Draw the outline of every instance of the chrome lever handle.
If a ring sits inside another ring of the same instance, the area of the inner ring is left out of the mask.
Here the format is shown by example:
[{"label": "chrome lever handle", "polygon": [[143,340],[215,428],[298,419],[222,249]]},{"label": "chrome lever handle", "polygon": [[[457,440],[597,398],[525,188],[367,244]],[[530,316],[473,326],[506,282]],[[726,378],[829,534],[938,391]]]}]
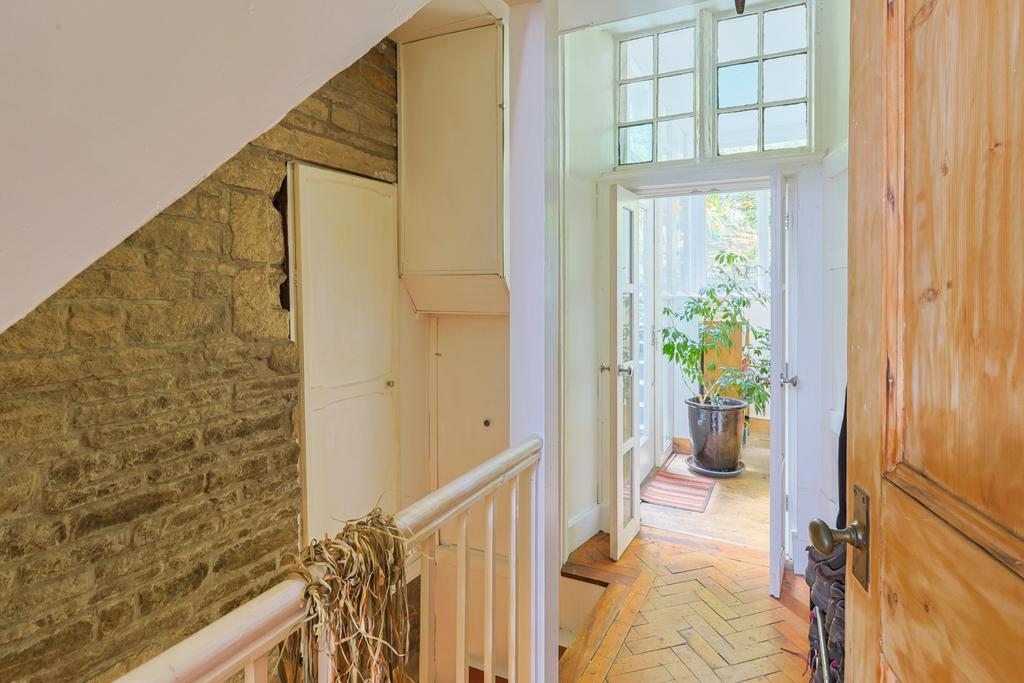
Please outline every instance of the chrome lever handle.
[{"label": "chrome lever handle", "polygon": [[618,375],[632,376],[633,372],[632,366],[627,367],[621,364],[617,368]]},{"label": "chrome lever handle", "polygon": [[789,385],[795,388],[798,386],[798,376],[787,377],[785,373],[780,373],[780,386],[784,386]]}]

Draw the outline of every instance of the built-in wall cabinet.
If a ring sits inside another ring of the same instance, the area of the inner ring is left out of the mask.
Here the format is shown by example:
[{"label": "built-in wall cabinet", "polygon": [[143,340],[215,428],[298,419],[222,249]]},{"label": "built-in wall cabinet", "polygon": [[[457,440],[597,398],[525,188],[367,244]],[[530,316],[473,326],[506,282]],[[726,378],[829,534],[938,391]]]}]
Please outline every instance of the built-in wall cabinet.
[{"label": "built-in wall cabinet", "polygon": [[506,84],[505,33],[501,21],[488,25],[404,43],[399,47],[399,190],[399,272],[418,312],[472,314],[502,314],[508,311],[507,261],[508,253],[506,182]]}]

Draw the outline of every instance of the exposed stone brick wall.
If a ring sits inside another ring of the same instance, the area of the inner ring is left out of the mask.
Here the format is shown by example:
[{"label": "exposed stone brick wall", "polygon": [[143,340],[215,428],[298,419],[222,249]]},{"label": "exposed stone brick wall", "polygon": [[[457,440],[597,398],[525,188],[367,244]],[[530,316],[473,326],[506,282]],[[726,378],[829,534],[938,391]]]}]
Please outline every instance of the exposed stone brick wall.
[{"label": "exposed stone brick wall", "polygon": [[[396,180],[396,49],[386,40],[299,106],[177,202],[99,260],[0,337],[0,681],[87,681],[112,679],[262,591],[282,576],[282,555],[297,548],[300,497],[295,426],[299,384],[296,349],[288,338],[288,314],[280,307],[279,286],[284,278],[282,217],[272,204],[292,158],[392,181]],[[117,187],[110,194],[95,201],[116,201]]]}]

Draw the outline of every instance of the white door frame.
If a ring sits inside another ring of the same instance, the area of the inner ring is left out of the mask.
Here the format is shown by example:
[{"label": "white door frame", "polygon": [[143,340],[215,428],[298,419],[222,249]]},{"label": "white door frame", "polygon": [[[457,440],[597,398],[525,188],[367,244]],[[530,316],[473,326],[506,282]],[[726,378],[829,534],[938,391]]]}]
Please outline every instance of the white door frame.
[{"label": "white door frame", "polygon": [[[777,598],[780,593],[785,559],[785,471],[783,459],[784,430],[786,426],[785,415],[778,412],[782,409],[784,399],[778,381],[786,335],[786,321],[782,289],[784,260],[781,256],[784,223],[783,218],[783,199],[787,184],[782,172],[776,170],[765,176],[727,178],[714,181],[675,184],[654,189],[634,188],[633,193],[642,198],[670,197],[682,195],[747,190],[768,186],[771,190],[772,209],[770,279],[772,284],[770,329],[772,342],[770,420],[770,458],[769,593]],[[615,214],[608,217],[609,225],[615,226]],[[613,226],[608,232],[614,244],[615,234]],[[614,191],[616,184],[601,184]],[[659,281],[655,281],[655,290],[659,289]],[[655,253],[654,260],[660,262]]]}]

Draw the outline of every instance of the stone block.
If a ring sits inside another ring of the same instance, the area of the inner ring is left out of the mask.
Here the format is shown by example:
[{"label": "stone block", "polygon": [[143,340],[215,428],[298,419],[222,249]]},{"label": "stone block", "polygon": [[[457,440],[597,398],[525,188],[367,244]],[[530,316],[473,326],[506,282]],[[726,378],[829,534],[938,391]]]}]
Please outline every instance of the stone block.
[{"label": "stone block", "polygon": [[62,435],[67,430],[67,402],[64,392],[47,391],[14,395],[0,395],[0,448],[7,448]]},{"label": "stone block", "polygon": [[182,218],[161,214],[143,226],[127,240],[127,244],[133,247],[144,249],[157,249],[164,248],[183,253],[197,252],[218,254],[223,252],[223,244],[224,232],[222,226],[206,223],[195,222]]},{"label": "stone block", "polygon": [[119,345],[124,339],[125,315],[121,306],[113,303],[91,302],[84,302],[71,304],[68,325],[68,334],[70,345],[74,348],[84,349],[89,348],[110,348]]},{"label": "stone block", "polygon": [[175,385],[176,379],[175,375],[169,372],[149,372],[135,375],[126,375],[82,380],[77,383],[71,395],[77,403],[87,403],[93,401],[124,398],[129,396],[165,392]]},{"label": "stone block", "polygon": [[51,304],[44,304],[35,309],[8,329],[0,333],[0,355],[33,354],[59,351],[65,348],[66,338],[63,327],[65,311],[62,306]]},{"label": "stone block", "polygon": [[387,96],[389,99],[397,97],[397,81],[393,74],[389,74],[367,62],[361,62],[361,76],[364,83],[372,89]]},{"label": "stone block", "polygon": [[33,553],[56,546],[67,540],[68,536],[68,530],[63,521],[50,519],[21,519],[23,520],[6,521],[0,528],[0,564],[13,560],[19,559]]},{"label": "stone block", "polygon": [[39,483],[39,477],[36,471],[25,469],[15,469],[0,473],[0,515],[16,512],[31,506],[38,497]]},{"label": "stone block", "polygon": [[270,357],[268,359],[268,366],[277,373],[288,374],[293,374],[298,373],[299,367],[297,345],[293,343],[280,346],[275,346],[271,351]]},{"label": "stone block", "polygon": [[207,445],[214,446],[234,439],[269,433],[283,433],[284,421],[281,414],[276,413],[268,414],[235,416],[221,420],[214,421],[206,429],[204,435],[204,441]]},{"label": "stone block", "polygon": [[209,571],[209,566],[205,563],[200,563],[187,572],[160,580],[139,593],[138,598],[140,615],[145,616],[156,610],[188,595],[199,588]]},{"label": "stone block", "polygon": [[226,162],[213,173],[212,177],[227,185],[254,190],[273,196],[280,188],[286,173],[286,165],[284,161],[275,159],[247,145],[231,159]]},{"label": "stone block", "polygon": [[382,158],[359,150],[349,145],[303,131],[277,126],[253,141],[253,145],[291,155],[314,163],[346,170],[390,182],[397,182],[397,165],[391,160]]},{"label": "stone block", "polygon": [[299,104],[293,111],[297,111],[310,116],[326,121],[329,115],[329,107],[326,102],[314,96],[311,96]]},{"label": "stone block", "polygon": [[268,196],[242,193],[237,191],[231,193],[231,209],[230,220],[232,235],[231,256],[237,260],[274,264],[280,264],[284,257],[284,242],[283,219]]},{"label": "stone block", "polygon": [[229,276],[220,275],[212,273],[206,273],[198,276],[195,283],[194,296],[197,298],[222,298],[229,297],[233,291],[232,278]]},{"label": "stone block", "polygon": [[105,270],[90,268],[65,285],[58,293],[54,295],[56,299],[75,299],[104,298],[138,300],[143,299],[172,300],[188,297],[192,290],[192,282],[190,277],[171,273],[155,274],[143,271]]},{"label": "stone block", "polygon": [[142,304],[129,306],[126,330],[128,339],[142,343],[155,343],[214,337],[225,334],[227,321],[227,310],[222,303],[202,302],[184,302],[167,305],[155,304]]},{"label": "stone block", "polygon": [[335,125],[344,130],[352,132],[359,132],[360,119],[356,112],[346,106],[340,106],[336,105],[332,107],[331,116],[331,122]]},{"label": "stone block", "polygon": [[233,305],[233,330],[235,335],[243,339],[287,339],[289,332],[289,314],[280,307],[279,287],[284,280],[284,274],[280,269],[270,268],[243,269],[234,278]]}]

